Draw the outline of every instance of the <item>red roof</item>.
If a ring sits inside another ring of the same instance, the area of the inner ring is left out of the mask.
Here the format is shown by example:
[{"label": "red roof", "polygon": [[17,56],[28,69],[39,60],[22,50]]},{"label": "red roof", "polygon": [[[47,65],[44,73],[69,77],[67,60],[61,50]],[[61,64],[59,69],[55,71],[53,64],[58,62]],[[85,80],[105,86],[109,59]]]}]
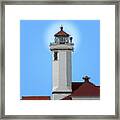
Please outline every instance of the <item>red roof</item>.
[{"label": "red roof", "polygon": [[71,95],[67,96],[61,100],[72,100],[72,97],[100,97],[100,86],[96,86],[92,83],[87,80],[88,81],[82,82],[72,82],[72,91]]},{"label": "red roof", "polygon": [[84,82],[72,82],[72,91],[74,91],[80,87],[83,83]]},{"label": "red roof", "polygon": [[20,100],[50,100],[50,96],[22,96],[22,99]]},{"label": "red roof", "polygon": [[80,85],[77,89],[73,90],[72,94],[70,95],[74,96],[78,97],[76,96],[81,97],[88,97],[86,96],[93,97],[99,97],[100,95],[100,87],[98,86],[96,86],[92,83],[88,81],[84,81],[86,82],[82,83],[82,86],[80,83]]},{"label": "red roof", "polygon": [[[82,78],[86,81],[82,82],[72,82],[72,91],[71,95],[67,96],[61,100],[72,100],[72,97],[100,97],[100,86],[97,86],[90,82],[89,79],[91,79],[87,76],[86,76]],[[22,96],[22,99],[20,100],[50,100],[50,96]]]},{"label": "red roof", "polygon": [[61,30],[54,35],[56,37],[60,37],[60,36],[64,37],[68,37],[71,36],[67,33],[63,31],[63,27],[60,27]]}]

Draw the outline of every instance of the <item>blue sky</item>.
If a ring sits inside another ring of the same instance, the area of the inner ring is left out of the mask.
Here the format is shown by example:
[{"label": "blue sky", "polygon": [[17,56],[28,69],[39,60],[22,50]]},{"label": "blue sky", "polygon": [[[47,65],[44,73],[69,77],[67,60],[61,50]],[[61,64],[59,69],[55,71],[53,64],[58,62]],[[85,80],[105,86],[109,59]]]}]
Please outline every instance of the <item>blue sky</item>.
[{"label": "blue sky", "polygon": [[51,95],[52,83],[52,61],[51,52],[49,49],[49,43],[53,41],[54,39],[54,34],[60,30],[60,29],[61,24],[64,28],[64,31],[69,33],[73,38],[75,45],[75,49],[73,53],[72,54],[72,81],[81,82],[84,75],[87,75],[91,77],[91,82],[92,82],[97,85],[100,85],[100,21],[98,20],[21,20],[20,23],[20,94],[21,96],[28,95],[40,95],[42,96]]}]

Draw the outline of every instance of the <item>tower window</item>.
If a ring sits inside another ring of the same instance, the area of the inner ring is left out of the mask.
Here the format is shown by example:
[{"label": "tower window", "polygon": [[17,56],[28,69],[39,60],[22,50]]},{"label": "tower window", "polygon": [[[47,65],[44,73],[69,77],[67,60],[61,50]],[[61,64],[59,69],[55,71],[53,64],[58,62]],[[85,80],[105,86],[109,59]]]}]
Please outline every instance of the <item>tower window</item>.
[{"label": "tower window", "polygon": [[58,52],[54,52],[54,59],[55,61],[58,60]]}]

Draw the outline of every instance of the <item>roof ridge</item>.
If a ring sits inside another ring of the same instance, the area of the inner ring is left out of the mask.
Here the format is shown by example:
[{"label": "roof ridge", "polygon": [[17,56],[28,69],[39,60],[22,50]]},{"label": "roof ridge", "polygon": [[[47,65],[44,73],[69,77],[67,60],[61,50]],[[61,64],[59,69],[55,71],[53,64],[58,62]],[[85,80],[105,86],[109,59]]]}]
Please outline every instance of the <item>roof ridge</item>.
[{"label": "roof ridge", "polygon": [[69,37],[70,35],[66,32],[62,30],[61,30],[54,35],[54,36],[58,37],[56,36],[62,36]]}]

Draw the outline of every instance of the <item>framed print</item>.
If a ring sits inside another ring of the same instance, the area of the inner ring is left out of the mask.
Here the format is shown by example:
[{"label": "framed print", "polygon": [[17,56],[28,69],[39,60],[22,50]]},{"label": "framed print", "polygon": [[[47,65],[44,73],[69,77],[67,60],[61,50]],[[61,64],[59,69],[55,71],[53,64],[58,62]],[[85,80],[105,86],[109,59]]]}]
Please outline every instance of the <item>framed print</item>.
[{"label": "framed print", "polygon": [[119,119],[119,54],[119,12],[120,6],[118,1],[109,0],[111,1],[104,0],[100,1],[74,1],[70,0],[68,1],[3,1],[1,3],[1,68],[1,118],[4,119],[73,119]]}]

